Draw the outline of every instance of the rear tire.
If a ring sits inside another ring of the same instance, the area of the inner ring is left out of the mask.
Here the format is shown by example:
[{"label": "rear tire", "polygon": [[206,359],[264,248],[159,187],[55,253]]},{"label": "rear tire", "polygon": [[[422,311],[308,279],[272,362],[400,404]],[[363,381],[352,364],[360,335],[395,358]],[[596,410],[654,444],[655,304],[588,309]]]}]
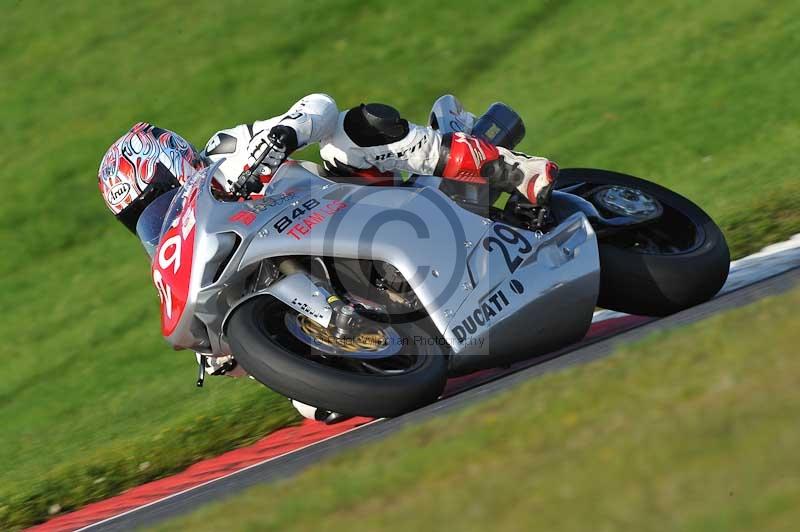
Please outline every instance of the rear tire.
[{"label": "rear tire", "polygon": [[269,295],[246,301],[233,312],[227,326],[228,339],[236,359],[248,373],[261,383],[285,396],[322,409],[343,414],[373,417],[394,417],[435,401],[445,388],[448,360],[436,342],[415,342],[416,339],[430,337],[423,328],[413,323],[405,323],[392,325],[403,340],[402,350],[398,356],[417,357],[410,371],[398,374],[372,374],[358,373],[318,362],[331,355],[316,350],[299,341],[277,340],[285,315],[296,312]]},{"label": "rear tire", "polygon": [[[658,200],[665,208],[663,219],[668,211],[676,222],[665,222],[663,231],[688,232],[689,226],[694,228],[694,240],[686,251],[663,253],[642,250],[622,245],[616,239],[599,237],[599,249],[601,269],[600,293],[598,303],[601,307],[631,314],[664,316],[709,300],[720,290],[728,276],[730,261],[728,246],[720,229],[705,212],[689,200],[659,185],[636,177],[609,171],[593,169],[562,169],[559,175],[558,189],[583,182],[590,186],[615,185],[640,190]],[[678,228],[682,223],[686,231]]]}]

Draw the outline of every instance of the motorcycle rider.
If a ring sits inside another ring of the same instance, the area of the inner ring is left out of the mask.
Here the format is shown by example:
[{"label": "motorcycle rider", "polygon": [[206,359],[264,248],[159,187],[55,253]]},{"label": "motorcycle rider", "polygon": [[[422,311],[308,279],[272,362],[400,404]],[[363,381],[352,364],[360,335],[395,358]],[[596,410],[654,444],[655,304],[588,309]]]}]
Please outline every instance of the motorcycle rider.
[{"label": "motorcycle rider", "polygon": [[[364,104],[340,113],[332,97],[322,94],[312,94],[301,99],[283,115],[217,132],[200,153],[176,133],[145,123],[136,124],[110,147],[103,158],[97,177],[100,190],[111,212],[133,232],[142,210],[160,194],[183,183],[195,170],[224,158],[220,168],[227,182],[220,184],[228,191],[241,195],[259,191],[271,177],[271,168],[275,168],[294,151],[311,143],[319,143],[321,156],[328,172],[373,181],[385,181],[395,171],[402,170],[419,174],[437,175],[450,180],[483,184],[508,192],[519,191],[533,205],[547,204],[558,169],[556,165],[544,158],[530,156],[495,146],[480,138],[459,132],[443,134],[429,126],[420,126],[404,120],[394,108],[383,104]],[[243,170],[251,169],[262,154],[266,155],[249,180],[239,180]]]},{"label": "motorcycle rider", "polygon": [[[443,134],[431,127],[417,125],[407,121],[391,106],[377,103],[363,104],[341,112],[332,98],[324,94],[311,94],[298,101],[285,114],[216,132],[199,154],[191,144],[175,133],[147,123],[138,123],[110,146],[102,160],[98,174],[99,188],[109,209],[133,233],[143,209],[162,194],[181,185],[195,171],[224,158],[220,168],[225,180],[218,185],[231,194],[244,197],[261,191],[271,178],[273,171],[296,150],[313,143],[318,143],[325,168],[331,175],[346,176],[361,182],[385,184],[398,171],[438,176],[455,181],[483,184],[500,191],[521,193],[532,205],[547,205],[558,170],[556,165],[544,158],[530,156],[495,146],[480,138],[461,132]],[[231,361],[210,357],[199,357],[209,374],[222,374],[232,369]],[[473,116],[461,117],[470,122]]]}]

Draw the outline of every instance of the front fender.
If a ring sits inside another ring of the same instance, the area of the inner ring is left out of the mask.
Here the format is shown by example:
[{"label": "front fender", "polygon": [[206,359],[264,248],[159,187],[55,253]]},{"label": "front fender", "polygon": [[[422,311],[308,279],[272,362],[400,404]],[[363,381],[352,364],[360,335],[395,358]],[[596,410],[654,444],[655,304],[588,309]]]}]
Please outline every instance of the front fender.
[{"label": "front fender", "polygon": [[256,297],[267,296],[272,296],[324,327],[328,327],[332,316],[332,309],[328,302],[330,295],[325,289],[314,283],[313,279],[304,273],[298,271],[272,284],[265,288],[249,294],[232,304],[222,321],[222,331],[225,331],[230,315],[243,303]]}]

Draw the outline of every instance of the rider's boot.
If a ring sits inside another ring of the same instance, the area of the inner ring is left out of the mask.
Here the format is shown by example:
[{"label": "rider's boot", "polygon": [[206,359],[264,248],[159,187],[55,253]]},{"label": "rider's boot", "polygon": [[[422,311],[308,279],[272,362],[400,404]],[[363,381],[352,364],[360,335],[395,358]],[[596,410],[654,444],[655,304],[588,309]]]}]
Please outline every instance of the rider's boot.
[{"label": "rider's boot", "polygon": [[548,204],[558,172],[558,166],[545,158],[530,156],[495,146],[480,138],[458,132],[443,135],[436,175],[452,180],[471,183],[486,184],[495,189],[506,192],[519,191],[533,206],[544,206]]}]

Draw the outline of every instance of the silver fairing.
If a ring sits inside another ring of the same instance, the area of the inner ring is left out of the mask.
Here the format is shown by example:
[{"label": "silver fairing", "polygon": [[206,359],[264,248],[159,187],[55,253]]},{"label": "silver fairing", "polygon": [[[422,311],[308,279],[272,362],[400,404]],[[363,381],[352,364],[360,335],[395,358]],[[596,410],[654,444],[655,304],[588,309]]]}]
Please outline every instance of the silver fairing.
[{"label": "silver fairing", "polygon": [[[224,332],[225,319],[236,306],[255,294],[244,282],[268,258],[300,255],[381,260],[396,267],[409,283],[438,330],[452,347],[454,371],[459,372],[486,365],[485,354],[502,361],[531,356],[580,338],[588,328],[599,290],[599,260],[595,235],[586,217],[578,212],[544,235],[496,223],[461,208],[435,187],[421,185],[405,187],[379,187],[334,183],[315,174],[316,164],[291,162],[280,167],[263,199],[241,202],[223,202],[212,197],[210,179],[216,167],[201,173],[195,185],[200,188],[196,206],[195,246],[189,295],[182,319],[167,341],[178,348],[189,348],[215,355],[231,354]],[[315,306],[313,295],[297,293],[295,305],[309,308],[322,320],[326,311],[324,303]],[[285,302],[286,285],[281,296],[274,286],[264,289]]]}]

